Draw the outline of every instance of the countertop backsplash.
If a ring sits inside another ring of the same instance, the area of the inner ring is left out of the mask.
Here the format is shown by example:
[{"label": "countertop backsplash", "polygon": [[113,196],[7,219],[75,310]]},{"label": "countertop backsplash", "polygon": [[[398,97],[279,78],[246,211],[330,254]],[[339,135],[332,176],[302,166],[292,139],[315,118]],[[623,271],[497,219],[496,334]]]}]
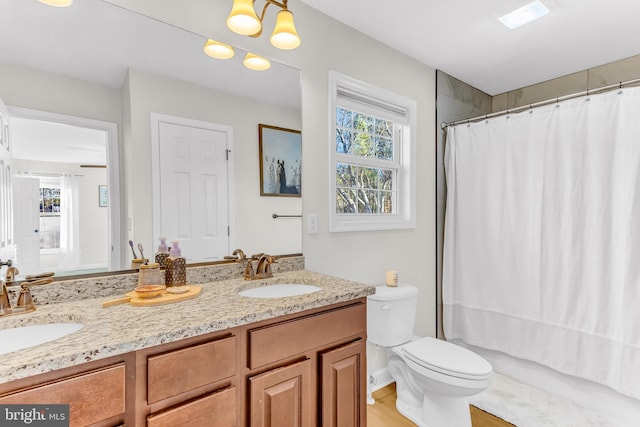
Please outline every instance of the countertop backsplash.
[{"label": "countertop backsplash", "polygon": [[[31,287],[31,291],[36,307],[46,305],[85,299],[115,296],[122,296],[136,287],[138,276],[137,272],[124,274],[77,279],[60,280],[47,285]],[[243,277],[245,263],[233,262],[235,263],[187,267],[187,283],[192,284],[198,284],[221,281]],[[273,273],[303,270],[305,265],[303,256],[281,257],[271,266]],[[9,291],[12,303],[16,301],[21,286],[10,286]]]}]

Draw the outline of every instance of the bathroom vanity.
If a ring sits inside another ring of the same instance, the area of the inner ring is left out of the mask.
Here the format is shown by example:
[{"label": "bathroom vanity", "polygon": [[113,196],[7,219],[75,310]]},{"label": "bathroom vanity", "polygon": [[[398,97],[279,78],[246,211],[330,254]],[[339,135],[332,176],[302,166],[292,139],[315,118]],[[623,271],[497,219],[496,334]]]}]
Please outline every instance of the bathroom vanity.
[{"label": "bathroom vanity", "polygon": [[[53,342],[0,356],[0,403],[70,403],[71,425],[127,426],[148,426],[152,427],[186,425],[229,426],[365,426],[366,361],[365,354],[366,326],[366,296],[374,292],[373,287],[303,270],[275,274],[273,279],[250,282],[237,279],[202,284],[202,295],[192,300],[156,307],[121,306],[101,308],[104,297],[43,306],[33,314],[24,316],[21,322],[73,321],[85,324],[83,329]],[[304,283],[319,286],[320,290],[310,294],[279,298],[259,299],[240,296],[238,292],[249,287],[267,286],[271,283]],[[0,328],[7,328],[7,319],[0,319]]]}]

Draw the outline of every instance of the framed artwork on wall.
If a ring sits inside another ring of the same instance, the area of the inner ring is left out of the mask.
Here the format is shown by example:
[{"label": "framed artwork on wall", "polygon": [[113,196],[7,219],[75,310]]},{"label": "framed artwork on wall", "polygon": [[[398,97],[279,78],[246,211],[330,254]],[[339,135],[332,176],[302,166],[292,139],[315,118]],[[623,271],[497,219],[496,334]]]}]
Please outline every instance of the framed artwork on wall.
[{"label": "framed artwork on wall", "polygon": [[301,131],[289,129],[263,124],[259,124],[259,153],[260,175],[260,196],[301,197]]}]

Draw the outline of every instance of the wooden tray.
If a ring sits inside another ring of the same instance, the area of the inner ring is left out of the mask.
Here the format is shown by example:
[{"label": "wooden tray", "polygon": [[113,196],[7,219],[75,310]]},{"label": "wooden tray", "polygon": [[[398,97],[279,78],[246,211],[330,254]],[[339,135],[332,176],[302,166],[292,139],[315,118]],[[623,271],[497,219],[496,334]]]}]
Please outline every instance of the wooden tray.
[{"label": "wooden tray", "polygon": [[173,294],[165,291],[160,295],[153,298],[142,298],[136,295],[135,291],[127,292],[124,297],[103,302],[102,305],[104,308],[129,302],[128,303],[133,306],[153,306],[167,304],[191,299],[197,297],[201,292],[201,287],[196,285],[189,285],[189,291],[179,294]]}]

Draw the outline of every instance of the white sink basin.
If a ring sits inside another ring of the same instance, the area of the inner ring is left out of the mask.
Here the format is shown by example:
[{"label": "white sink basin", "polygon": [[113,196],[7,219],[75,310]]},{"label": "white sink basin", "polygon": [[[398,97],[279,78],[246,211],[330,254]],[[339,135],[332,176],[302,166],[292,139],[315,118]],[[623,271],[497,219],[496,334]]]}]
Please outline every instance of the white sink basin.
[{"label": "white sink basin", "polygon": [[39,345],[47,342],[52,341],[77,331],[85,326],[79,323],[52,323],[50,324],[45,324],[25,326],[0,330],[0,354],[7,354],[19,350]]},{"label": "white sink basin", "polygon": [[245,297],[260,298],[279,298],[302,295],[316,292],[323,289],[315,285],[297,284],[272,284],[249,289],[238,292],[238,294]]}]

